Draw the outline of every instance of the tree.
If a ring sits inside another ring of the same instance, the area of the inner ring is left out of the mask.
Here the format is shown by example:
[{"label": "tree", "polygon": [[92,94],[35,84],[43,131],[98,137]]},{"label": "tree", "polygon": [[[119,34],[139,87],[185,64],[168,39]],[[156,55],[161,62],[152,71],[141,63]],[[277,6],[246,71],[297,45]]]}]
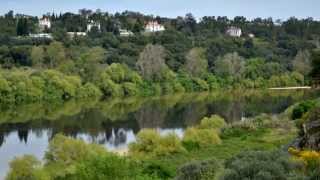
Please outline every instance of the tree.
[{"label": "tree", "polygon": [[238,78],[240,78],[244,70],[244,64],[245,66],[244,59],[235,52],[236,53],[229,53],[222,57],[220,57],[216,60],[215,64],[215,68],[214,70],[216,74],[223,77],[232,76],[237,79]]},{"label": "tree", "polygon": [[319,78],[320,76],[320,50],[314,50],[312,53],[311,57],[312,61],[312,67],[311,76],[314,77]]},{"label": "tree", "polygon": [[309,51],[305,50],[304,51],[300,50],[297,54],[292,63],[293,65],[293,70],[298,72],[304,75],[308,75],[311,71],[311,53],[310,55]]},{"label": "tree", "polygon": [[10,163],[10,170],[6,178],[8,180],[35,180],[39,178],[37,178],[36,169],[40,167],[41,163],[34,157],[29,155],[26,155],[20,158],[16,158],[12,161]]},{"label": "tree", "polygon": [[186,56],[186,61],[185,68],[187,72],[191,75],[195,77],[198,77],[202,75],[207,71],[208,65],[207,59],[205,57],[205,50],[202,48],[192,48]]},{"label": "tree", "polygon": [[49,64],[51,68],[56,67],[61,64],[61,62],[65,61],[66,58],[65,51],[63,44],[60,42],[52,42],[47,48],[47,54],[49,58]]},{"label": "tree", "polygon": [[31,55],[32,65],[38,67],[42,67],[43,63],[44,63],[44,59],[45,57],[43,48],[39,46],[34,46],[31,51]]},{"label": "tree", "polygon": [[25,18],[21,18],[18,20],[17,27],[17,35],[20,36],[24,36],[29,34],[28,20]]},{"label": "tree", "polygon": [[140,54],[139,58],[136,64],[136,66],[141,75],[146,79],[150,80],[154,80],[159,79],[162,71],[166,66],[165,61],[165,57],[166,55],[165,50],[162,46],[158,45],[156,45],[148,44]]}]

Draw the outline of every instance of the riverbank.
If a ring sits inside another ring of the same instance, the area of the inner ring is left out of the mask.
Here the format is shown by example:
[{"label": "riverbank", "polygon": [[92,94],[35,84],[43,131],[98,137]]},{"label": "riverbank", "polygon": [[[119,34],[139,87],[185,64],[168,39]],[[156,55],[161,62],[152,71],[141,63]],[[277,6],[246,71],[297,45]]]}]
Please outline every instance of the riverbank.
[{"label": "riverbank", "polygon": [[[187,163],[194,161],[200,162],[209,160],[214,158],[220,167],[227,160],[244,151],[256,150],[267,151],[277,150],[288,143],[296,136],[297,132],[293,122],[289,118],[289,113],[283,113],[279,115],[270,115],[264,114],[241,121],[237,122],[231,122],[220,129],[219,138],[222,141],[212,141],[212,144],[203,144],[200,146],[196,145],[197,141],[209,137],[200,131],[202,135],[190,138],[194,143],[183,143],[181,139],[177,139],[170,136],[166,139],[154,144],[156,150],[160,144],[161,148],[157,150],[155,154],[149,154],[147,151],[145,154],[137,155],[132,154],[132,150],[129,145],[129,153],[121,156],[111,154],[96,145],[85,144],[83,141],[76,140],[69,138],[59,136],[50,142],[49,148],[45,159],[46,165],[42,167],[30,165],[30,167],[35,167],[28,170],[34,173],[34,171],[42,173],[49,177],[59,177],[63,174],[71,179],[88,179],[96,177],[111,177],[122,178],[133,177],[139,179],[138,177],[144,177],[144,179],[172,179],[179,173],[179,169]],[[206,123],[208,127],[195,125],[193,127],[204,128],[212,127]],[[159,137],[149,139],[152,141],[137,141],[139,142],[152,142]],[[25,159],[15,159],[21,163]],[[84,175],[83,170],[90,174]],[[222,167],[219,172],[224,172]],[[180,150],[176,151],[177,146]],[[193,141],[192,138],[198,139]],[[53,156],[54,160],[49,157]],[[210,132],[206,130],[202,132]],[[94,172],[91,168],[95,168]],[[23,157],[28,159],[29,157]]]}]

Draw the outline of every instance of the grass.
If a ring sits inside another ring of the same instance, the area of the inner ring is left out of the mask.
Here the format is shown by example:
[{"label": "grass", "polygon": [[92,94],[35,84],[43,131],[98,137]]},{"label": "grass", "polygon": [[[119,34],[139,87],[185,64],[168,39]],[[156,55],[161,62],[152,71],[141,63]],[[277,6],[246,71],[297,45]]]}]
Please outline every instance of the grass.
[{"label": "grass", "polygon": [[171,172],[175,173],[177,168],[181,167],[180,166],[193,160],[206,160],[211,158],[215,158],[222,162],[231,157],[244,151],[253,150],[273,150],[278,149],[292,141],[296,135],[297,131],[293,123],[283,120],[282,125],[281,124],[277,127],[259,128],[254,130],[240,129],[237,128],[232,131],[225,132],[221,135],[222,139],[222,144],[210,145],[204,148],[200,148],[189,151],[182,153],[161,157],[151,157],[146,159],[146,161],[151,161],[160,164]]}]

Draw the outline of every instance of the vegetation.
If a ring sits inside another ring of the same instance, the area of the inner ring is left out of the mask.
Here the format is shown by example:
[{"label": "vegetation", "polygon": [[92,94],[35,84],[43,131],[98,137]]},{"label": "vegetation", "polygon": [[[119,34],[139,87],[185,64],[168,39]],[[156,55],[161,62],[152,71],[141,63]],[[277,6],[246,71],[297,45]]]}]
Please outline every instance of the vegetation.
[{"label": "vegetation", "polygon": [[[201,21],[197,22],[192,14],[172,19],[160,17],[154,18],[139,13],[126,11],[127,12],[112,14],[105,12],[82,9],[78,14],[70,13],[44,15],[52,22],[52,28],[44,29],[38,27],[38,18],[26,15],[16,14],[12,11],[0,17],[0,86],[1,102],[10,100],[10,103],[17,103],[53,99],[65,100],[79,96],[84,99],[93,96],[99,96],[98,88],[105,97],[147,96],[188,92],[212,91],[217,89],[238,88],[263,88],[283,86],[299,86],[309,84],[311,78],[318,76],[319,54],[318,45],[320,22],[312,19],[301,19],[291,18],[278,25],[271,19],[265,19],[257,18],[250,21],[243,17],[237,17],[230,19],[223,17],[203,17]],[[39,91],[39,84],[35,84],[40,74],[47,74],[48,71],[60,73],[59,77],[48,75],[46,81],[56,81],[49,78],[57,78],[64,81],[62,89],[69,92],[59,92],[54,88],[49,91]],[[166,31],[148,34],[144,33],[144,24],[153,19],[166,26]],[[101,29],[94,28],[85,36],[70,38],[66,32],[84,32],[89,19],[101,24]],[[22,73],[25,77],[36,76],[34,81],[21,83],[5,76],[12,71]],[[229,26],[235,26],[241,28],[244,33],[242,38],[230,37],[224,33]],[[28,34],[37,32],[52,33],[54,40],[43,38],[30,38]],[[73,92],[74,82],[70,82],[69,76],[80,78],[81,86]],[[126,38],[119,35],[120,28],[131,31],[135,34]],[[24,88],[32,89],[32,93],[23,92]],[[82,92],[90,91],[89,95]],[[248,35],[255,34],[254,38]],[[20,83],[18,87],[13,84]]]},{"label": "vegetation", "polygon": [[[194,131],[213,132],[221,139],[219,144],[209,142],[204,146],[197,146],[193,144],[184,142],[185,138],[180,139],[175,134],[160,135],[157,131],[147,129],[140,132],[137,137],[137,141],[129,146],[129,154],[125,156],[119,156],[111,153],[96,145],[83,143],[82,141],[73,139],[58,135],[51,141],[45,157],[45,165],[39,166],[36,162],[29,166],[30,170],[23,170],[28,176],[32,175],[41,177],[49,177],[52,179],[104,179],[108,178],[119,179],[174,179],[234,179],[234,177],[242,179],[250,177],[254,179],[295,179],[311,177],[311,171],[300,171],[301,167],[309,169],[302,161],[291,159],[287,154],[278,151],[280,147],[292,140],[296,133],[295,126],[286,113],[277,117],[265,115],[258,116],[241,123],[233,123],[227,126],[221,117],[215,115],[207,118],[204,118],[198,126],[193,127]],[[19,174],[19,168],[12,167],[7,177],[16,177],[17,180],[26,174]],[[210,133],[203,135],[200,132],[201,136],[196,136],[196,140],[206,139]],[[19,167],[22,162],[18,161],[18,165],[13,167]]]}]

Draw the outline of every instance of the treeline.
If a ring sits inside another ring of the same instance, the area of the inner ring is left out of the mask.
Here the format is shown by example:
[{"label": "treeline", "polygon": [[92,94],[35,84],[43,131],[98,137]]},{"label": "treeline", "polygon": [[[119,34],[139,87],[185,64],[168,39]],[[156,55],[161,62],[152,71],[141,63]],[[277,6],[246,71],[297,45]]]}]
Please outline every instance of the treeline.
[{"label": "treeline", "polygon": [[[111,14],[99,11],[95,12],[83,9],[77,14],[70,13],[46,15],[52,22],[52,28],[44,31],[53,34],[54,41],[47,39],[35,39],[25,36],[30,33],[36,33],[41,30],[37,27],[38,18],[24,15],[16,15],[11,11],[0,18],[0,64],[2,68],[2,84],[0,88],[0,93],[3,98],[10,93],[16,103],[28,99],[38,100],[44,98],[21,98],[21,95],[15,95],[13,91],[20,82],[9,78],[18,71],[26,77],[33,77],[48,71],[60,73],[63,78],[70,76],[79,78],[82,87],[90,83],[90,88],[94,88],[97,95],[100,90],[104,96],[145,96],[185,92],[206,91],[224,88],[262,88],[284,86],[295,86],[309,84],[311,76],[318,76],[320,27],[320,22],[310,18],[301,20],[292,18],[280,24],[269,19],[258,18],[250,21],[241,16],[230,19],[223,17],[203,17],[198,23],[190,13],[184,17],[170,18],[154,17],[128,11],[121,13]],[[148,34],[143,33],[144,23],[154,19],[166,27],[166,31]],[[94,28],[85,36],[71,38],[65,33],[71,31],[77,32],[86,31],[86,25],[91,20],[101,23],[101,29]],[[231,26],[236,26],[242,29],[244,35],[240,38],[229,37],[225,33],[226,29]],[[119,36],[119,29],[126,29],[134,32],[134,36],[124,37]],[[64,92],[59,99],[67,99],[75,96]],[[248,37],[252,33],[256,37]]]}]

